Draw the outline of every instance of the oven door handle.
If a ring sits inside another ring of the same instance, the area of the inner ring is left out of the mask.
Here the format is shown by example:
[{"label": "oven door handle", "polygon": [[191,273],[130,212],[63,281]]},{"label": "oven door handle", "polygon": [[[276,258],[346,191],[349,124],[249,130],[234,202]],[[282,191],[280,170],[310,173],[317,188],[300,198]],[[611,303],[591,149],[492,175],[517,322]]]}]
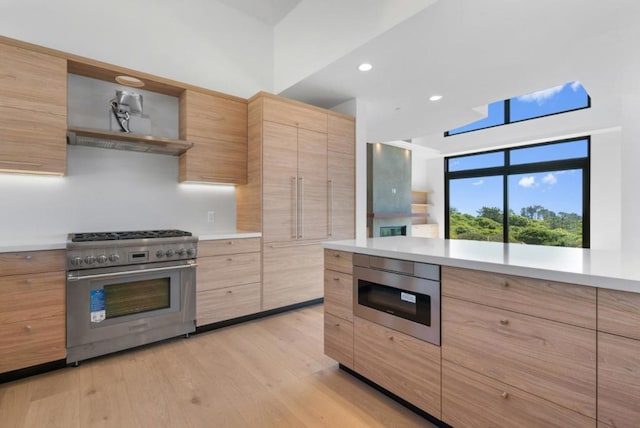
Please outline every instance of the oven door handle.
[{"label": "oven door handle", "polygon": [[194,264],[183,265],[179,266],[173,266],[156,268],[152,268],[141,270],[130,271],[116,272],[100,274],[89,275],[75,276],[69,274],[67,278],[68,281],[78,281],[88,279],[93,279],[106,278],[126,275],[137,274],[147,274],[145,273],[164,271],[182,269],[194,268],[198,265],[194,263]]}]

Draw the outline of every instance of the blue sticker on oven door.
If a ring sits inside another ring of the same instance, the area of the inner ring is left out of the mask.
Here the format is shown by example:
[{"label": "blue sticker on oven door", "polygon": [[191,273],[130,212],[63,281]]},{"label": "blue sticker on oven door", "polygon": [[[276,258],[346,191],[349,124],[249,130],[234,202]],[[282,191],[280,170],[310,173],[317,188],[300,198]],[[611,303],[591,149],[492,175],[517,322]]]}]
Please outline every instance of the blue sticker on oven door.
[{"label": "blue sticker on oven door", "polygon": [[97,290],[90,290],[90,305],[91,323],[98,323],[106,319],[105,302],[104,289],[99,289]]}]

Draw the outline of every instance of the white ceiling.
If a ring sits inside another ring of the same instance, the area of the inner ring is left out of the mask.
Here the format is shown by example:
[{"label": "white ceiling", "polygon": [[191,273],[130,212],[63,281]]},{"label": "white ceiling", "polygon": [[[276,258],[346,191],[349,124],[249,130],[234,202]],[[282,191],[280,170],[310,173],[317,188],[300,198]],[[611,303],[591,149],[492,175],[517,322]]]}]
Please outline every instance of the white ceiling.
[{"label": "white ceiling", "polygon": [[271,26],[275,25],[279,22],[294,8],[299,4],[301,0],[217,0],[217,1],[255,18]]},{"label": "white ceiling", "polygon": [[[555,86],[580,79],[595,102],[613,105],[615,96],[622,90],[620,75],[630,61],[639,62],[640,40],[636,37],[627,37],[629,29],[638,27],[640,4],[637,0],[437,0],[433,4],[280,93],[284,96],[328,108],[357,97],[366,108],[368,142],[414,139],[443,153],[456,151],[455,146],[441,141],[444,130],[479,119],[487,103]],[[302,0],[218,0],[271,25],[276,25]],[[362,62],[371,62],[374,68],[368,73],[359,72],[356,67]],[[439,93],[445,97],[440,102],[430,102],[427,97]],[[328,2],[326,7],[337,7],[341,2]],[[636,30],[629,33],[638,37],[640,32]]]}]

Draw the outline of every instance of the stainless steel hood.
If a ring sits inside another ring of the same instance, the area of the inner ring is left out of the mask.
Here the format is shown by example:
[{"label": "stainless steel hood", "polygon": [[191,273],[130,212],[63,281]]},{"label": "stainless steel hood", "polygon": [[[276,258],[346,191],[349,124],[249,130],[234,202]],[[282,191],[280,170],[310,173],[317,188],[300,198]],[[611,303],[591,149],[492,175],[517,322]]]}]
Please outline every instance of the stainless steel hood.
[{"label": "stainless steel hood", "polygon": [[99,130],[82,128],[68,128],[67,133],[67,140],[69,145],[81,145],[100,148],[131,151],[178,156],[185,152],[193,146],[193,143],[189,143],[183,140],[179,140],[120,132],[116,132]]}]

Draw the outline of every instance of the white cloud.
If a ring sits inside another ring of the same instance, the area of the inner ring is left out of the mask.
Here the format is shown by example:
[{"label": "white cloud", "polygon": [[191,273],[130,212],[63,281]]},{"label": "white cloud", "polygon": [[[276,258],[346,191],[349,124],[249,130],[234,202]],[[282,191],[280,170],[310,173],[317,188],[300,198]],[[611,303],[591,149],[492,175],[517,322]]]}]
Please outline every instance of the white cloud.
[{"label": "white cloud", "polygon": [[552,173],[548,173],[547,175],[542,178],[542,182],[546,184],[553,185],[557,183],[557,178]]},{"label": "white cloud", "polygon": [[481,179],[477,181],[472,183],[473,186],[479,186],[483,184],[484,182],[485,181]]},{"label": "white cloud", "polygon": [[582,86],[580,82],[579,81],[575,81],[571,83],[571,88],[574,92],[576,91]]},{"label": "white cloud", "polygon": [[560,85],[554,87],[539,91],[534,92],[524,95],[517,97],[518,100],[524,102],[536,102],[540,105],[544,104],[545,101],[561,91],[565,85]]},{"label": "white cloud", "polygon": [[523,187],[527,188],[532,187],[536,185],[534,176],[527,176],[529,177],[524,177],[519,180],[518,184]]}]

